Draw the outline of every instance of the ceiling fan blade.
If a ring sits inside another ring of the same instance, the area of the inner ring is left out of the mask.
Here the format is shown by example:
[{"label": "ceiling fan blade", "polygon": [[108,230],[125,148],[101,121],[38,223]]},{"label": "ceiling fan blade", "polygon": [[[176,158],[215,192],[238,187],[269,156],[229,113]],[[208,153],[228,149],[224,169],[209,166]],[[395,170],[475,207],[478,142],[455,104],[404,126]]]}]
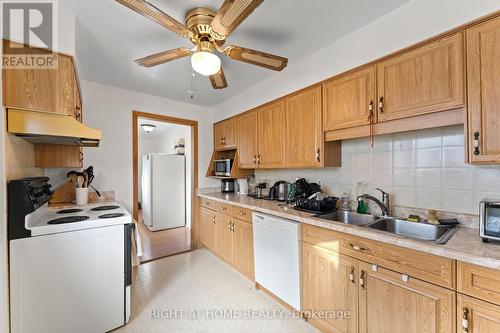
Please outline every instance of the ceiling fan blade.
[{"label": "ceiling fan blade", "polygon": [[282,71],[287,65],[289,59],[282,57],[258,51],[237,46],[229,46],[224,48],[224,52],[229,58],[240,61],[263,67],[273,70],[278,71]]},{"label": "ceiling fan blade", "polygon": [[227,87],[228,86],[227,82],[223,69],[221,68],[219,72],[209,77],[212,85],[214,89],[223,89]]},{"label": "ceiling fan blade", "polygon": [[212,21],[211,23],[212,31],[221,36],[227,36],[253,12],[264,0],[225,0],[223,4]]},{"label": "ceiling fan blade", "polygon": [[190,39],[193,35],[191,31],[187,29],[187,27],[176,20],[153,5],[144,0],[115,0],[123,5],[148,18],[183,37]]},{"label": "ceiling fan blade", "polygon": [[186,48],[177,48],[175,49],[151,55],[147,57],[136,60],[136,63],[142,66],[147,67],[151,67],[165,63],[174,60],[191,55],[192,51]]}]

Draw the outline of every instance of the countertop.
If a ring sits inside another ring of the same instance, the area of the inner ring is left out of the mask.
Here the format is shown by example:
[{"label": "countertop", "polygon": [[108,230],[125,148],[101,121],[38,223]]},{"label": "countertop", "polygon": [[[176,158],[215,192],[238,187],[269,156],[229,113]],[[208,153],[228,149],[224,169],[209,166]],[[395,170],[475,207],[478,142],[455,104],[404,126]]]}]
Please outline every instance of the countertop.
[{"label": "countertop", "polygon": [[282,205],[275,201],[271,201],[256,199],[244,195],[220,193],[220,190],[212,189],[198,189],[197,196],[216,201],[230,203],[230,204],[255,211],[285,218],[298,222],[316,226],[365,238],[399,246],[418,251],[495,269],[500,269],[500,243],[483,243],[479,235],[478,229],[474,228],[459,227],[457,231],[447,243],[443,245],[428,241],[422,241],[364,227],[329,221],[314,217],[309,213],[297,211],[290,207]]}]

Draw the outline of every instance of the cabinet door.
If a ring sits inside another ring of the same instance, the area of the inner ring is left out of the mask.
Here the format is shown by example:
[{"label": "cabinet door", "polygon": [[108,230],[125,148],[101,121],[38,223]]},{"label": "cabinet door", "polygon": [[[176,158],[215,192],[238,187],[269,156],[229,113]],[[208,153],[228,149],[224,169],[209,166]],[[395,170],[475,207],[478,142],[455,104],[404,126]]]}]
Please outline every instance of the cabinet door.
[{"label": "cabinet door", "polygon": [[215,241],[216,241],[215,233],[216,231],[216,218],[214,212],[204,208],[201,208],[201,216],[200,223],[201,227],[200,234],[201,240],[204,244],[207,247],[213,251],[215,251],[216,245]]},{"label": "cabinet door", "polygon": [[58,96],[58,112],[61,113],[72,116],[76,119],[76,108],[75,83],[76,79],[73,62],[71,57],[64,55],[59,55],[58,68],[58,84],[57,88]]},{"label": "cabinet door", "polygon": [[375,72],[375,65],[370,67],[353,72],[333,79],[323,84],[323,125],[325,131],[333,130],[352,127],[369,124],[370,109],[375,112],[376,89]]},{"label": "cabinet door", "polygon": [[242,115],[237,118],[238,144],[239,166],[240,168],[253,169],[257,168],[257,146],[258,142],[257,135],[257,111],[252,111]]},{"label": "cabinet door", "polygon": [[69,145],[36,144],[35,145],[35,167],[48,168],[79,168],[83,167],[83,148],[79,146]]},{"label": "cabinet door", "polygon": [[469,121],[468,138],[470,149],[469,154],[471,162],[484,163],[500,163],[500,117],[500,87],[499,83],[500,71],[500,19],[497,18],[467,30],[467,59],[468,81],[468,103]]},{"label": "cabinet door", "polygon": [[322,97],[321,86],[317,86],[290,97],[286,99],[286,113],[285,122],[286,126],[285,133],[285,163],[286,167],[316,167],[321,166],[322,158],[321,159],[323,139],[321,100]]},{"label": "cabinet door", "polygon": [[368,263],[360,262],[359,323],[360,333],[399,332],[406,332],[451,333],[455,332],[455,313],[456,299],[455,292],[411,277],[404,276],[398,273],[378,267],[375,272]]},{"label": "cabinet door", "polygon": [[258,109],[258,157],[257,159],[259,168],[278,168],[285,167],[285,103],[283,100],[267,105]]},{"label": "cabinet door", "polygon": [[[58,96],[57,92],[58,82],[58,71],[55,69],[3,69],[3,94],[6,107],[24,109],[37,111],[58,112]],[[7,44],[11,41],[3,40],[5,51]],[[27,52],[34,52],[34,50],[27,49]],[[20,44],[12,42],[14,44],[20,47]]]},{"label": "cabinet door", "polygon": [[465,106],[464,91],[465,81],[464,72],[464,41],[463,33],[456,34],[391,58],[378,64],[377,70],[379,103],[382,102],[378,117],[379,121],[390,120],[451,109]]},{"label": "cabinet door", "polygon": [[243,274],[252,280],[254,279],[254,270],[253,247],[253,231],[252,224],[248,222],[240,221],[235,219],[233,221],[234,225],[233,252],[233,265]]},{"label": "cabinet door", "polygon": [[457,295],[457,332],[480,333],[496,333],[500,332],[500,306],[482,301],[460,294]]},{"label": "cabinet door", "polygon": [[335,252],[319,248],[304,242],[302,244],[302,311],[308,312],[321,311],[350,311],[350,318],[341,320],[337,318],[316,318],[309,316],[309,322],[318,328],[323,332],[333,332],[338,333],[357,332],[358,314],[358,302],[357,271],[358,261],[353,258],[339,254]]},{"label": "cabinet door", "polygon": [[217,213],[216,216],[216,253],[225,260],[230,263],[233,261],[233,234],[231,225],[232,221],[230,217],[226,215]]},{"label": "cabinet door", "polygon": [[236,119],[232,118],[215,124],[214,127],[214,143],[215,149],[220,149],[233,148],[237,146]]}]

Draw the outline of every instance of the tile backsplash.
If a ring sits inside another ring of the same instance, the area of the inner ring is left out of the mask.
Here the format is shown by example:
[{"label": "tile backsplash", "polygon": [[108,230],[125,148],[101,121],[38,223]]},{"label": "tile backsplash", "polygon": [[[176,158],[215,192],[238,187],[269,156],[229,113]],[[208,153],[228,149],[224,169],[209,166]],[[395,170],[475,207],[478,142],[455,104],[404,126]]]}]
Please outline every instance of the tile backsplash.
[{"label": "tile backsplash", "polygon": [[342,144],[342,168],[270,170],[257,170],[255,176],[257,181],[262,180],[270,182],[281,180],[293,181],[298,177],[304,177],[310,182],[320,182],[324,191],[332,195],[339,196],[345,191],[354,199],[358,194],[368,193],[380,197],[380,192],[373,190],[378,187],[391,194],[392,205],[394,206],[436,210],[446,212],[477,215],[479,202],[484,197],[500,199],[500,165],[482,166],[473,166],[465,163],[463,125],[400,133],[391,135],[376,136],[373,149],[370,145],[368,138],[345,140]]}]

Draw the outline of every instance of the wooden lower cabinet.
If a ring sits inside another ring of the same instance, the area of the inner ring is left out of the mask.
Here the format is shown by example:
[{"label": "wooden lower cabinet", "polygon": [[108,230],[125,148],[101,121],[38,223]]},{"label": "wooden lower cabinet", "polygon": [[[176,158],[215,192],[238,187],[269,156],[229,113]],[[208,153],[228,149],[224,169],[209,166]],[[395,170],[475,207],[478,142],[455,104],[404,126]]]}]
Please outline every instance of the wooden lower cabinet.
[{"label": "wooden lower cabinet", "polygon": [[249,278],[253,280],[254,278],[254,270],[253,247],[253,228],[251,223],[238,220],[234,218],[233,223],[233,265],[243,274]]},{"label": "wooden lower cabinet", "polygon": [[[358,292],[357,280],[358,260],[332,251],[323,249],[307,243],[302,243],[302,310],[310,323],[319,329],[323,332],[342,333],[350,333],[357,332]],[[349,319],[339,319],[330,315],[339,311],[349,311]],[[323,312],[329,316],[320,319]]]},{"label": "wooden lower cabinet", "polygon": [[360,261],[359,267],[360,271],[359,300],[359,333],[397,332],[418,333],[422,332],[437,333],[455,333],[455,319],[456,299],[455,292],[435,285],[382,268],[378,268],[375,272],[369,264]]},{"label": "wooden lower cabinet", "polygon": [[229,262],[233,262],[233,242],[232,221],[231,217],[226,215],[217,213],[216,216],[216,253],[225,260]]},{"label": "wooden lower cabinet", "polygon": [[457,332],[478,333],[496,333],[500,332],[500,306],[460,294],[457,295]]},{"label": "wooden lower cabinet", "polygon": [[[245,276],[252,280],[254,279],[253,233],[250,210],[236,207],[218,202],[217,203],[202,198],[200,210],[200,242],[207,248],[240,271]],[[221,211],[221,207],[227,208]]]},{"label": "wooden lower cabinet", "polygon": [[205,208],[201,208],[200,211],[201,211],[200,216],[201,214],[200,223],[200,232],[201,242],[208,248],[212,250],[216,250],[216,237],[215,239],[216,231],[216,217],[215,212]]}]

